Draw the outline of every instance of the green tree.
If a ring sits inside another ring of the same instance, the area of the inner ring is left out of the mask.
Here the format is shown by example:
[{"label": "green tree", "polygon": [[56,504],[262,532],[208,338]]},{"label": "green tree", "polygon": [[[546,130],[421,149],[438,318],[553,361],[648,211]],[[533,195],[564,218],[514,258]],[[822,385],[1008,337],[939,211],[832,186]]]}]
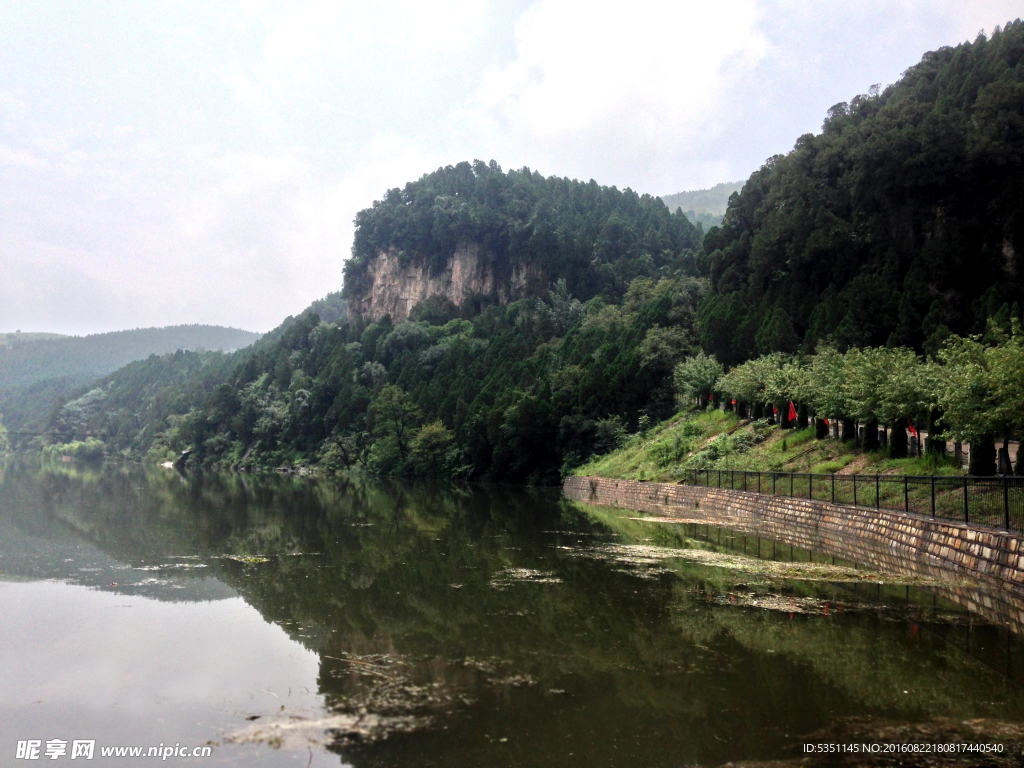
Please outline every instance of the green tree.
[{"label": "green tree", "polygon": [[799,340],[794,329],[792,321],[787,312],[781,306],[777,306],[766,315],[755,337],[755,342],[758,350],[763,354],[776,352],[791,353],[795,352],[799,344]]},{"label": "green tree", "polygon": [[449,450],[454,444],[454,434],[439,420],[421,427],[413,438],[410,445],[412,462],[417,474],[430,477],[441,477],[445,466],[446,457]]},{"label": "green tree", "polygon": [[646,332],[638,348],[638,352],[643,369],[668,373],[689,354],[693,352],[693,343],[689,332],[684,328],[676,326],[662,327],[655,325]]},{"label": "green tree", "polygon": [[877,414],[880,422],[891,427],[890,456],[894,458],[904,458],[907,454],[907,427],[913,421],[919,426],[924,425],[936,400],[936,383],[933,379],[934,367],[926,365],[912,350],[906,348],[886,349],[884,355],[886,378],[877,406]]},{"label": "green tree", "polygon": [[410,400],[409,396],[398,386],[391,384],[384,386],[370,406],[370,412],[373,418],[375,433],[384,436],[392,436],[395,440],[400,460],[405,461],[411,436],[422,417],[421,409]]},{"label": "green tree", "polygon": [[947,434],[955,440],[970,443],[971,450],[970,474],[991,475],[996,472],[995,461],[994,437],[1003,427],[999,406],[995,396],[993,379],[985,346],[981,342],[979,336],[962,337],[953,335],[943,346],[938,355],[943,364],[937,390],[937,399]]},{"label": "green tree", "polygon": [[[798,412],[796,428],[801,429],[806,429],[809,423],[809,403],[812,396],[809,373],[803,361],[795,358],[785,363],[782,370],[782,376],[786,383],[786,387],[790,395],[789,401],[795,403]],[[788,402],[787,404],[787,417],[788,415]]]},{"label": "green tree", "polygon": [[563,335],[572,327],[582,320],[586,313],[586,306],[573,297],[569,291],[565,278],[559,278],[549,293],[550,313],[558,335]]},{"label": "green tree", "polygon": [[759,370],[756,361],[749,361],[741,365],[733,367],[729,372],[722,376],[716,384],[716,388],[740,403],[753,405],[754,417],[760,418],[763,412],[764,394],[764,381],[758,376]]},{"label": "green tree", "polygon": [[[994,409],[993,420],[1003,428],[1004,450],[1006,450],[1010,433],[1024,431],[1024,330],[1019,319],[1015,317],[1011,319],[1011,333],[1002,335],[997,346],[986,351],[991,375],[991,384]],[[1014,469],[1016,475],[1024,475],[1024,451],[1018,450],[1017,460]]]},{"label": "green tree", "polygon": [[853,426],[851,418],[852,406],[847,394],[846,380],[848,371],[846,358],[831,344],[819,343],[816,353],[811,359],[808,371],[810,396],[811,403],[819,417],[825,417],[831,420],[833,437],[839,437],[839,421],[846,419],[849,428]]},{"label": "green tree", "polygon": [[846,372],[845,395],[851,406],[855,418],[864,424],[865,433],[862,447],[866,450],[876,450],[879,446],[878,434],[879,422],[879,412],[889,376],[889,351],[884,348],[850,349],[846,355]]},{"label": "green tree", "polygon": [[700,352],[680,363],[674,369],[674,383],[677,394],[686,397],[697,399],[700,407],[704,407],[707,403],[709,397],[723,373],[722,367],[714,357]]},{"label": "green tree", "polygon": [[761,376],[764,382],[764,394],[766,398],[766,404],[771,404],[777,411],[778,422],[782,428],[790,427],[789,410],[789,404],[798,398],[803,377],[798,375],[793,366],[793,361],[791,356],[777,352],[757,358]]}]

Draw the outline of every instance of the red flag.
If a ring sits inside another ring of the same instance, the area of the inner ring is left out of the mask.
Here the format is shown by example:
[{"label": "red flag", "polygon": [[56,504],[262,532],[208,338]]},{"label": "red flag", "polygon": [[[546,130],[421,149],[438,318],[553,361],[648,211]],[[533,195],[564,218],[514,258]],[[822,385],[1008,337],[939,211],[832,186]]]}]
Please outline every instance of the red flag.
[{"label": "red flag", "polygon": [[788,418],[791,420],[796,420],[798,416],[793,402],[791,401],[789,405],[789,413]]},{"label": "red flag", "polygon": [[829,420],[827,418],[823,418],[822,420],[827,428],[831,427],[830,426]]},{"label": "red flag", "polygon": [[734,405],[736,404],[736,400],[734,399],[732,399],[731,402],[732,405]]},{"label": "red flag", "polygon": [[913,423],[908,421],[908,428],[911,435],[916,438],[918,435],[917,431],[914,426]]}]

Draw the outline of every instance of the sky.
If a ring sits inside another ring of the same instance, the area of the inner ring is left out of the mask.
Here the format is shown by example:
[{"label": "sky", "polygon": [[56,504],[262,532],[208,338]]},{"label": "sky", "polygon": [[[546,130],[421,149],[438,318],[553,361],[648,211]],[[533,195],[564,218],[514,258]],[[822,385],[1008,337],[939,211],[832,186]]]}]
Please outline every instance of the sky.
[{"label": "sky", "polygon": [[1001,0],[865,0],[829,3],[806,0],[738,0],[653,2],[441,0],[437,2],[231,2],[39,2],[15,0],[0,7],[0,329],[78,334],[188,323],[209,323],[265,332],[342,284],[342,264],[350,253],[355,213],[394,188],[447,164],[477,159],[661,195],[744,179],[770,156],[789,151],[800,134],[818,131],[829,106],[895,81],[927,51],[964,42],[1020,16],[1024,3]]}]

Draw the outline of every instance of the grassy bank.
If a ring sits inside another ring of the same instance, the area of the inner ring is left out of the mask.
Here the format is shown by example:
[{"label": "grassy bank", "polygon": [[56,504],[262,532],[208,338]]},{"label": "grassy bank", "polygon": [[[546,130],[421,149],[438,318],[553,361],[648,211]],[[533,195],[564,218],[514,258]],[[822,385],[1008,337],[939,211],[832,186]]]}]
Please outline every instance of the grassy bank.
[{"label": "grassy bank", "polygon": [[573,470],[574,475],[671,482],[682,478],[684,469],[732,469],[736,470],[860,474],[956,475],[965,472],[950,459],[930,455],[901,459],[890,459],[887,448],[863,453],[852,441],[845,443],[829,438],[815,440],[813,428],[802,430],[782,429],[765,421],[749,422],[740,420],[735,413],[710,410],[701,412],[683,412],[643,433],[633,435],[621,449],[597,458]]}]

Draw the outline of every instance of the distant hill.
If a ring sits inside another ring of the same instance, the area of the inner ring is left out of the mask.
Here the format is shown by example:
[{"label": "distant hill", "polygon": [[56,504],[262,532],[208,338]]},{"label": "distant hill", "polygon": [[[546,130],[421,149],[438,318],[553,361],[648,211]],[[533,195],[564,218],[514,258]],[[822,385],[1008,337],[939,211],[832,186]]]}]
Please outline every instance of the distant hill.
[{"label": "distant hill", "polygon": [[20,330],[13,333],[0,334],[0,348],[13,346],[22,343],[50,339],[67,338],[66,335],[53,333],[22,333]]},{"label": "distant hill", "polygon": [[686,191],[670,195],[665,195],[660,198],[671,211],[682,210],[692,223],[701,225],[704,231],[721,224],[730,196],[742,189],[744,181],[720,183],[708,189]]},{"label": "distant hill", "polygon": [[197,324],[155,328],[138,329],[77,337],[37,338],[45,334],[4,334],[4,346],[0,346],[0,388],[8,388],[60,377],[72,377],[76,379],[94,379],[105,375],[133,361],[146,358],[150,355],[200,349],[232,351],[252,344],[261,334],[238,329]]}]

